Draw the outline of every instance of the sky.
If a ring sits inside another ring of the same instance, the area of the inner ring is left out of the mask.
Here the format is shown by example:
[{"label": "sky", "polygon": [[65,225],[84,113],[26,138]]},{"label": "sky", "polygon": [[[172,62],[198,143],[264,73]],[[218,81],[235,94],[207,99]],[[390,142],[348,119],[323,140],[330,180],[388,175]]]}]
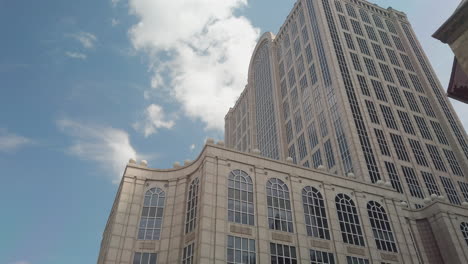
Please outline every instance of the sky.
[{"label": "sky", "polygon": [[[266,31],[277,32],[293,5],[293,0],[170,0],[132,0],[74,1],[52,0],[44,1],[0,0],[0,90],[0,165],[2,169],[0,189],[0,264],[73,264],[96,263],[102,234],[126,163],[129,158],[146,159],[152,168],[170,168],[173,162],[196,158],[207,137],[223,139],[224,115],[246,85],[248,63],[257,39]],[[447,86],[454,55],[448,46],[430,36],[448,18],[458,4],[459,0],[375,0],[382,7],[390,6],[407,14],[443,86]],[[451,100],[467,129],[468,125],[468,105]]]}]

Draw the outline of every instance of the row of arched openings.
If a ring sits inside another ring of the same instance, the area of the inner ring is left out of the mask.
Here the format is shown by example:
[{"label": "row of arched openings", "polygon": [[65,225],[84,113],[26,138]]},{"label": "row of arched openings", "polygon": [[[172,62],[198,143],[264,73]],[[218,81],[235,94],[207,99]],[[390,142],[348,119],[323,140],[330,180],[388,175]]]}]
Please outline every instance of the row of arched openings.
[{"label": "row of arched openings", "polygon": [[[254,199],[252,178],[243,170],[232,170],[228,177],[228,221],[248,225],[254,225]],[[294,233],[291,199],[288,187],[281,179],[271,178],[266,182],[266,189],[269,229]],[[311,186],[307,186],[302,189],[302,199],[306,228],[308,236],[330,240],[330,232],[325,203],[322,195],[319,190]],[[160,238],[164,208],[166,196],[164,191],[157,187],[150,189],[145,193],[142,212],[139,226],[138,239],[143,240],[159,240]],[[353,200],[348,195],[340,193],[336,195],[335,200],[336,210],[343,241],[351,245],[365,246],[363,232],[359,217],[358,210]],[[395,239],[388,216],[382,205],[375,201],[368,201],[367,206],[367,211],[373,234],[378,249],[391,252],[398,252]],[[193,231],[196,226],[199,184],[199,179],[195,178],[190,184],[188,190],[185,229],[186,234]],[[464,222],[459,227],[468,246],[468,223]]]}]

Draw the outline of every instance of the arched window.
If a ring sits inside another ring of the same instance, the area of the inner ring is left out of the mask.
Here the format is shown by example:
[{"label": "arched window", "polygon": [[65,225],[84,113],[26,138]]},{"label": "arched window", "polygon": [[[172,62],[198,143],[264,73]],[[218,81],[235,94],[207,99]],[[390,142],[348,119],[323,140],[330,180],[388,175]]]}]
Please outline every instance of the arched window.
[{"label": "arched window", "polygon": [[243,224],[254,225],[254,215],[253,192],[253,186],[251,178],[247,173],[241,170],[234,170],[229,174],[228,181],[228,221]]},{"label": "arched window", "polygon": [[378,249],[381,250],[393,252],[398,252],[394,236],[392,232],[390,222],[386,213],[383,207],[378,203],[374,201],[370,201],[367,205],[367,209],[373,233],[376,243]]},{"label": "arched window", "polygon": [[462,222],[460,226],[462,233],[467,244],[468,246],[468,223],[466,222]]},{"label": "arched window", "polygon": [[165,202],[165,192],[161,189],[156,187],[152,188],[145,193],[144,203],[139,226],[138,239],[145,240],[159,240],[160,236],[162,223],[164,206]]},{"label": "arched window", "polygon": [[318,190],[310,186],[305,186],[302,191],[302,196],[305,218],[306,227],[308,236],[311,236],[324,239],[330,239],[329,229],[327,220],[326,215],[325,204],[322,196]]},{"label": "arched window", "polygon": [[278,230],[288,232],[293,232],[293,228],[291,206],[288,188],[286,184],[279,179],[273,178],[267,182],[266,187],[267,194],[268,216],[268,220],[270,229]]},{"label": "arched window", "polygon": [[365,246],[364,239],[362,233],[362,229],[360,224],[356,206],[350,197],[344,194],[338,194],[335,199],[338,217],[342,234],[343,242],[350,244],[361,246]]},{"label": "arched window", "polygon": [[196,178],[191,183],[189,187],[189,192],[187,200],[186,218],[185,229],[185,233],[189,233],[189,232],[193,231],[196,225],[197,212],[198,198],[199,180],[200,179]]}]

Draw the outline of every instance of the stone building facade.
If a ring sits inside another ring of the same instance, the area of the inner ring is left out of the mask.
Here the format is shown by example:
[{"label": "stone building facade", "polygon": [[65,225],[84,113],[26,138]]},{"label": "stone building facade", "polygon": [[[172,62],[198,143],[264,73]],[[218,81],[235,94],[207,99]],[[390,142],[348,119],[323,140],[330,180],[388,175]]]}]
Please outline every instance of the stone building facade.
[{"label": "stone building facade", "polygon": [[[148,168],[145,163],[138,165],[133,161],[126,167],[103,237],[98,263],[140,264],[157,263],[347,263],[468,263],[468,202],[461,206],[450,204],[446,198],[434,196],[426,199],[423,208],[411,210],[406,202],[401,202],[401,195],[393,189],[389,183],[379,185],[361,182],[353,177],[340,177],[324,170],[305,168],[289,162],[283,162],[226,148],[223,143],[218,144],[208,143],[196,160],[189,164],[171,169],[161,170]],[[149,222],[152,218],[160,221]]]}]

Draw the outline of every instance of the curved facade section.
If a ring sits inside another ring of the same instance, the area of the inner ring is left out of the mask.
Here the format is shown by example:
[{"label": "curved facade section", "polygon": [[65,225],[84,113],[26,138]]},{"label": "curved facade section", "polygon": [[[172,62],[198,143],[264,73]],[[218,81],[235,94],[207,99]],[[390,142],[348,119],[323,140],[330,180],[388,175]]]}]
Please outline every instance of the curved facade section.
[{"label": "curved facade section", "polygon": [[272,59],[270,56],[270,49],[272,45],[271,38],[271,34],[266,33],[260,41],[255,51],[250,65],[249,82],[253,91],[255,105],[254,112],[256,123],[256,137],[257,145],[263,156],[275,159],[280,159],[279,148],[279,132],[277,128],[277,119],[274,100],[274,85],[272,69]]}]

